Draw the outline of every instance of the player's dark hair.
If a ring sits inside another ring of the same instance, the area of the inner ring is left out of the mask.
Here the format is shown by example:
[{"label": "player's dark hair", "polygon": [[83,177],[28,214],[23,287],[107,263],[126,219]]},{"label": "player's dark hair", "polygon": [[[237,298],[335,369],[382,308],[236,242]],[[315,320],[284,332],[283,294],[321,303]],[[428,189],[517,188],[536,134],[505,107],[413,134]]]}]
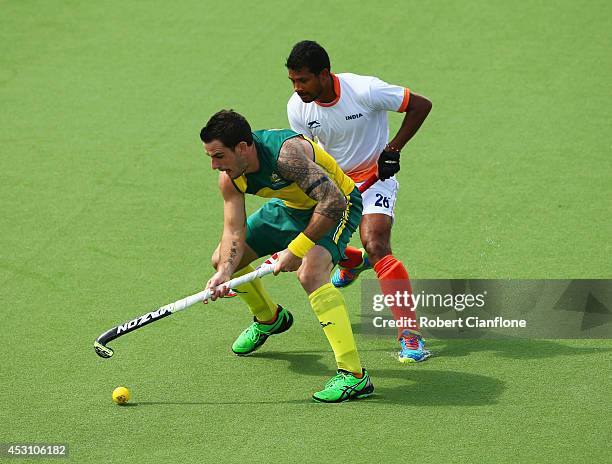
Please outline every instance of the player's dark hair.
[{"label": "player's dark hair", "polygon": [[331,71],[331,66],[329,57],[325,49],[315,41],[304,40],[295,44],[286,62],[286,67],[291,70],[296,71],[306,68],[311,72],[317,75],[321,73],[326,68]]},{"label": "player's dark hair", "polygon": [[243,116],[231,109],[229,110],[221,110],[214,114],[200,132],[200,138],[204,143],[208,143],[214,140],[219,140],[228,148],[233,149],[242,141],[246,142],[249,147],[253,142],[253,138],[250,125]]}]

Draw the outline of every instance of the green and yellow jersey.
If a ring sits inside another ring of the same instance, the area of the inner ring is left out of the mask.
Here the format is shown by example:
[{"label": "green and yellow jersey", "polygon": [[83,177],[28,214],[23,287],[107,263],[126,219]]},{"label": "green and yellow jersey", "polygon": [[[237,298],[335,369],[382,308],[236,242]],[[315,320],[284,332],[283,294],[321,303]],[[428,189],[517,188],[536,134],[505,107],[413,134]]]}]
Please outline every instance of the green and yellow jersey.
[{"label": "green and yellow jersey", "polygon": [[[283,178],[277,170],[278,157],[283,143],[290,138],[302,136],[291,130],[284,129],[280,130],[261,130],[253,132],[253,137],[261,169],[254,173],[245,174],[231,181],[240,192],[255,195],[266,198],[276,198],[282,200],[286,207],[303,210],[314,208],[317,202],[306,195],[302,189],[294,182]],[[304,137],[313,147],[314,157],[313,161],[317,164],[338,187],[345,196],[349,196],[355,187],[354,181],[343,172],[333,158],[314,142]]]}]

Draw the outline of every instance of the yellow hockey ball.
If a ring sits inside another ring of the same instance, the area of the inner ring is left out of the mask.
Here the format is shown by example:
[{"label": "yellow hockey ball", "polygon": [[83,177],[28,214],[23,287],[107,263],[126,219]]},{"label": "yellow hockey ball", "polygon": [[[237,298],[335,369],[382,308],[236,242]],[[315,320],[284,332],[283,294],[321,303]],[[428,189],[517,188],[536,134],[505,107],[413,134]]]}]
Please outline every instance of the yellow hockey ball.
[{"label": "yellow hockey ball", "polygon": [[130,394],[129,390],[125,387],[118,387],[116,388],[115,388],[112,394],[112,398],[115,403],[120,405],[128,402],[130,398]]}]

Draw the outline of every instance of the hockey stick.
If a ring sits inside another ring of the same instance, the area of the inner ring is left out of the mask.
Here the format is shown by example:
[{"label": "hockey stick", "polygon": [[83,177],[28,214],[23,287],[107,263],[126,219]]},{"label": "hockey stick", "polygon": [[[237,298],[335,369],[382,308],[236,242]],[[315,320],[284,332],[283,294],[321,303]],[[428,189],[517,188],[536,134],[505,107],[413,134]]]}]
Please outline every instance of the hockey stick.
[{"label": "hockey stick", "polygon": [[374,174],[364,181],[362,185],[360,185],[358,189],[360,193],[364,192],[368,189],[375,183],[379,180],[378,175]]},{"label": "hockey stick", "polygon": [[[94,342],[94,349],[99,356],[105,358],[109,358],[113,356],[113,349],[106,345],[109,342],[128,333],[164,318],[172,314],[183,310],[197,303],[210,298],[212,292],[207,289],[164,306],[112,328],[100,335]],[[274,254],[254,271],[239,277],[233,279],[217,287],[218,290],[224,287],[236,287],[249,282],[255,279],[272,273],[276,264],[276,254]]]}]

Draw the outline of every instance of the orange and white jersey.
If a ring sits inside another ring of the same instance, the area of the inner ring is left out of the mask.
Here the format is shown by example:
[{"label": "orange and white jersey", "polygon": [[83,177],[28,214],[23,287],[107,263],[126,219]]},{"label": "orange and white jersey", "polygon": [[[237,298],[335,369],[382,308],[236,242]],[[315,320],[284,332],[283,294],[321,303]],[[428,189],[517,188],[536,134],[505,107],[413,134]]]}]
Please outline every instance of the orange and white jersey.
[{"label": "orange and white jersey", "polygon": [[332,74],[336,99],[328,103],[313,102],[305,104],[295,92],[291,97],[287,105],[288,120],[292,129],[318,142],[324,150],[335,158],[342,170],[357,182],[363,181],[378,171],[376,163],[388,140],[389,133],[387,111],[405,112],[411,94],[408,88],[389,84],[375,77],[358,75],[349,73]]}]

